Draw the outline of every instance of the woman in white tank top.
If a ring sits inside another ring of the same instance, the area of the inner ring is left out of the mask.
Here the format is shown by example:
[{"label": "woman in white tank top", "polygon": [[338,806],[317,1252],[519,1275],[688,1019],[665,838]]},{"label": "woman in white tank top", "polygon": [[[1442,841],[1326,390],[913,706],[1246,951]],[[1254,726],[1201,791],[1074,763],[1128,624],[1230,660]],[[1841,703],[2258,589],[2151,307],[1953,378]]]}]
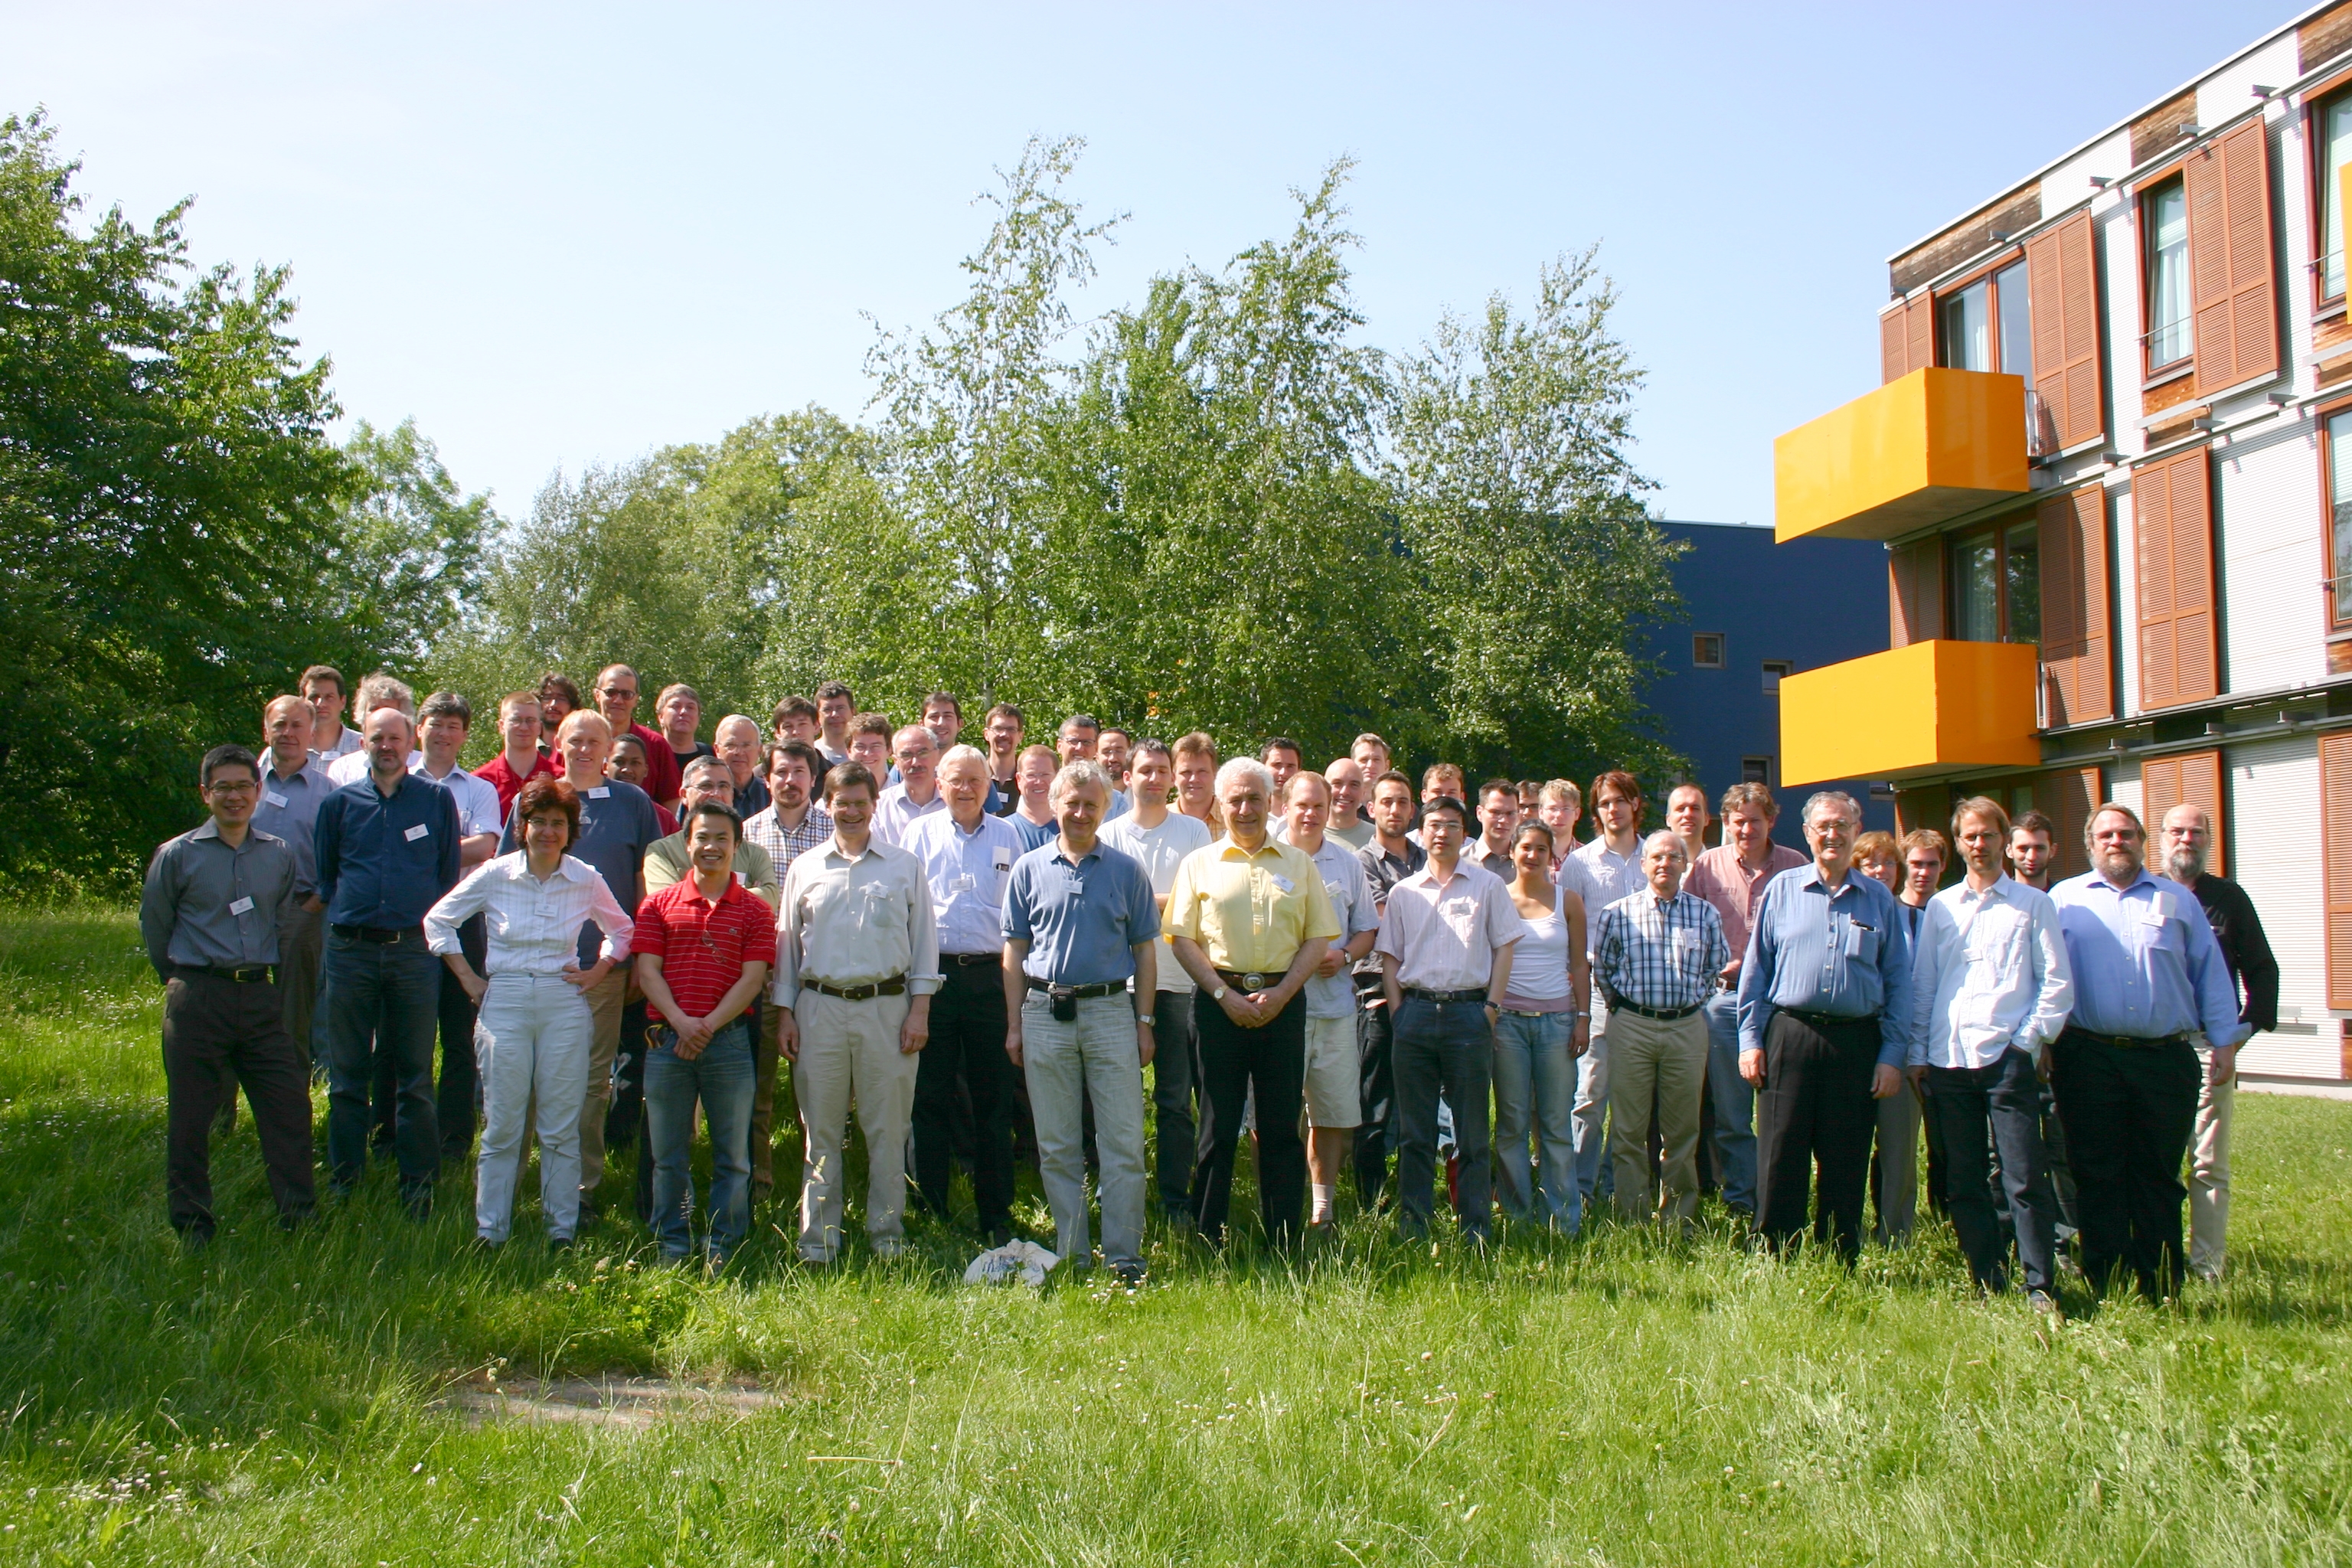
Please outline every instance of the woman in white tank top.
[{"label": "woman in white tank top", "polygon": [[1516,946],[1507,994],[1499,1000],[1494,1047],[1495,1146],[1498,1194],[1508,1215],[1573,1234],[1581,1225],[1581,1198],[1573,1166],[1572,1110],[1577,1080],[1576,1060],[1588,1045],[1589,995],[1585,928],[1586,915],[1580,895],[1553,879],[1556,847],[1553,831],[1539,821],[1520,825],[1509,848],[1517,875],[1508,890],[1528,931]]}]

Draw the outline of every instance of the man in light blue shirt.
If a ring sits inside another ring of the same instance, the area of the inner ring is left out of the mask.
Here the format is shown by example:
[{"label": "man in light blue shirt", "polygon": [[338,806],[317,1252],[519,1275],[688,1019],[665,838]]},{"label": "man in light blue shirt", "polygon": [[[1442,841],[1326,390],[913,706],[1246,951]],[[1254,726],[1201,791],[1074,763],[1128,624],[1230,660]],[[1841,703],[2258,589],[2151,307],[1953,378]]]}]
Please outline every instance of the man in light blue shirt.
[{"label": "man in light blue shirt", "polygon": [[2194,892],[2144,868],[2145,830],[2136,812],[2111,802],[2094,812],[2086,834],[2094,869],[2053,888],[2076,989],[2073,1014],[2055,1051],[2053,1081],[2076,1185],[2084,1271],[2103,1289],[2115,1269],[2128,1268],[2143,1295],[2155,1300],[2176,1293],[2184,1268],[2181,1165],[2193,1128],[2201,1068],[2192,1037],[2201,1031],[2215,1047],[2234,1047],[2249,1033],[2210,923]]},{"label": "man in light blue shirt", "polygon": [[1856,1256],[1877,1100],[1898,1092],[1912,1038],[1911,955],[1894,896],[1877,879],[1854,873],[1850,865],[1862,812],[1850,795],[1824,791],[1810,797],[1801,815],[1813,864],[1777,876],[1759,900],[1738,981],[1740,1075],[1760,1090],[1758,1128],[1759,1169],[1757,1233],[1777,1250],[1792,1243],[1805,1226],[1817,1162],[1821,1198],[1812,1226],[1816,1241],[1832,1241],[1849,1264]]},{"label": "man in light blue shirt", "polygon": [[960,1082],[969,1093],[974,1138],[972,1178],[977,1226],[992,1247],[1011,1241],[1014,1173],[1012,1136],[1016,1071],[1004,1048],[1008,1017],[1003,975],[1003,896],[1023,846],[1011,823],[985,813],[989,779],[987,759],[975,747],[952,745],[939,763],[937,784],[947,809],[917,816],[908,825],[903,847],[924,865],[937,919],[943,983],[931,1005],[929,1039],[919,1060],[912,1116],[915,1179],[919,1201],[944,1222],[950,1216],[954,1111]]},{"label": "man in light blue shirt", "polygon": [[272,700],[264,710],[265,752],[253,827],[288,842],[296,858],[296,903],[286,928],[281,930],[278,975],[287,1029],[308,1071],[316,1049],[313,1035],[323,947],[324,905],[316,889],[315,822],[322,802],[335,787],[310,748],[314,715],[313,705],[301,696],[285,695]]}]

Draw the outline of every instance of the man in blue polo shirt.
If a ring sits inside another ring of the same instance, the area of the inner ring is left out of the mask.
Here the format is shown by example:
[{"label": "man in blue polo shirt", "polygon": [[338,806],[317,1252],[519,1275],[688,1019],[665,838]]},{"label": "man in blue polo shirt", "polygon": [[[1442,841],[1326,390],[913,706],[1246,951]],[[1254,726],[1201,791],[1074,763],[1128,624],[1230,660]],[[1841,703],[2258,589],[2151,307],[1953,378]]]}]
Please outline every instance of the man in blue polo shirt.
[{"label": "man in blue polo shirt", "polygon": [[1083,1108],[1089,1098],[1094,1110],[1106,1260],[1125,1284],[1141,1280],[1146,1196],[1142,1068],[1153,1057],[1152,1014],[1136,1011],[1127,988],[1147,1003],[1157,994],[1155,944],[1159,931],[1158,907],[1148,873],[1138,860],[1097,840],[1114,790],[1099,763],[1082,758],[1062,766],[1049,795],[1059,827],[1058,838],[1024,855],[1015,864],[1003,902],[1006,1053],[1024,1069],[1035,1125],[1042,1178],[1055,1219],[1058,1252],[1082,1268],[1090,1261],[1083,1147]]},{"label": "man in blue polo shirt", "polygon": [[442,966],[425,945],[422,917],[459,879],[460,832],[457,806],[450,794],[408,769],[415,727],[403,710],[386,706],[370,712],[361,731],[370,775],[327,795],[316,818],[314,869],[318,894],[327,904],[325,1032],[330,1089],[328,1157],[331,1184],[339,1194],[350,1193],[365,1171],[372,1047],[393,1060],[397,1085],[394,1146],[403,1198],[413,1219],[429,1217],[440,1152],[432,1069]]}]

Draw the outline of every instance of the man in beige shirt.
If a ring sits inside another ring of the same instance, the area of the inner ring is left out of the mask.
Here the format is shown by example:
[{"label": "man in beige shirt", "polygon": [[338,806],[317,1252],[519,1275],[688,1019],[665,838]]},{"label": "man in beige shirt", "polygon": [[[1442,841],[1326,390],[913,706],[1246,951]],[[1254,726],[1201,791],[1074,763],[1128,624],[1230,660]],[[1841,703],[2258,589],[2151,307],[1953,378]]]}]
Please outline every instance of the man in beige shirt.
[{"label": "man in beige shirt", "polygon": [[[648,898],[694,874],[685,827],[656,842],[646,849],[643,864],[643,894]],[[717,755],[704,755],[688,765],[682,788],[682,816],[706,801],[732,805],[734,788],[730,765]],[[774,910],[781,907],[781,884],[771,853],[760,845],[743,838],[736,848],[731,869],[739,882]]]},{"label": "man in beige shirt", "polygon": [[867,1235],[877,1258],[897,1258],[904,1249],[905,1158],[919,1054],[928,1039],[930,999],[941,984],[938,931],[926,871],[917,858],[872,836],[877,790],[873,773],[862,763],[845,761],[828,771],[824,788],[835,830],[830,841],[796,858],[784,879],[772,1001],[782,1008],[778,1045],[795,1066],[794,1083],[806,1136],[798,1247],[803,1261],[829,1266],[839,1253],[843,1213],[843,1157],[846,1120],[854,1098],[868,1150]]}]

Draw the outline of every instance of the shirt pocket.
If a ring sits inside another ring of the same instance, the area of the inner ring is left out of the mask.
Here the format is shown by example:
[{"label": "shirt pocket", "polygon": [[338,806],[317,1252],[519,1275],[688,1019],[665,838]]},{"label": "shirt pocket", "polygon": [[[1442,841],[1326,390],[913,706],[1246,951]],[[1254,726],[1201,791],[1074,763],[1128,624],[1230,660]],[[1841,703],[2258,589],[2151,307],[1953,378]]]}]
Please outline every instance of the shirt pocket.
[{"label": "shirt pocket", "polygon": [[1870,925],[1849,917],[1844,921],[1838,945],[1838,952],[1850,961],[1866,966],[1874,965],[1878,961],[1882,933]]},{"label": "shirt pocket", "polygon": [[2014,981],[2023,969],[2029,921],[2019,914],[2004,911],[1980,915],[1971,927],[1965,953],[1971,981],[1979,985],[2005,985]]},{"label": "shirt pocket", "polygon": [[905,931],[908,924],[905,900],[898,896],[897,889],[885,881],[874,880],[859,884],[856,890],[862,929],[886,933]]}]

